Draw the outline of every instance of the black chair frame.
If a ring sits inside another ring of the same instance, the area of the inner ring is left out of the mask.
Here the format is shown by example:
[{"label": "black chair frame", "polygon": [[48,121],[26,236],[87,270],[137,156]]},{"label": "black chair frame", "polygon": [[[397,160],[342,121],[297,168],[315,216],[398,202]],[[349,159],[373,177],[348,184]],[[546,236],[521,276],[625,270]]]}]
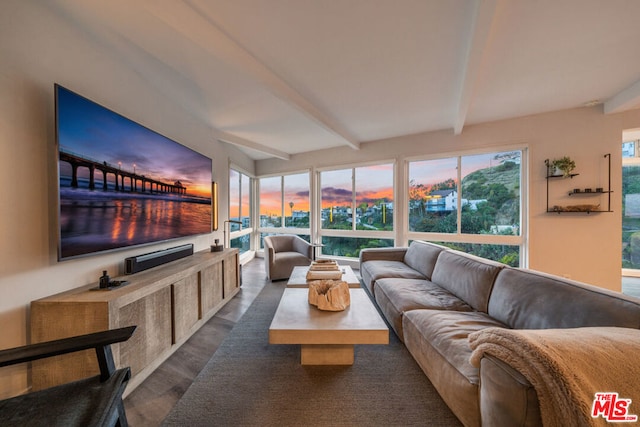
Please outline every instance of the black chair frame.
[{"label": "black chair frame", "polygon": [[90,349],[95,349],[100,371],[99,375],[25,394],[0,401],[0,426],[37,426],[41,425],[54,426],[111,426],[116,425],[124,427],[128,426],[122,396],[131,375],[129,367],[116,369],[111,348],[112,344],[129,340],[137,326],[116,329],[39,343],[4,350],[0,350],[0,367],[13,365]]}]

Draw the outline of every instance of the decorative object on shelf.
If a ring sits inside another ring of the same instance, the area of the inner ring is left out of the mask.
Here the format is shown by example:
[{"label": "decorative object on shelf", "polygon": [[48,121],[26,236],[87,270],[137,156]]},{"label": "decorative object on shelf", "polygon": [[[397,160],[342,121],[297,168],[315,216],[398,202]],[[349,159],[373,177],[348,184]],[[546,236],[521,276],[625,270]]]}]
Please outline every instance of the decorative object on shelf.
[{"label": "decorative object on shelf", "polygon": [[315,306],[319,309],[325,311],[344,311],[350,304],[350,293],[348,284],[344,281],[328,280],[317,280],[309,283],[308,300],[310,304]]},{"label": "decorative object on shelf", "polygon": [[576,165],[574,160],[567,156],[565,156],[558,159],[551,160],[551,165],[553,169],[550,175],[555,176],[561,175],[565,177],[571,177],[571,172],[575,169]]},{"label": "decorative object on shelf", "polygon": [[[574,178],[580,174],[575,173],[571,173],[576,164],[568,157],[553,160],[546,159],[544,162],[547,168],[546,183],[546,212],[549,213],[593,213],[612,212],[611,207],[611,168],[611,154],[608,153],[603,156],[606,160],[607,187],[595,187],[595,189],[590,187],[569,189],[565,195],[583,198],[597,198],[600,203],[573,205],[550,205],[550,183],[558,184],[567,188],[569,185],[562,184],[563,178]],[[556,173],[556,166],[561,167],[565,167],[563,171]],[[607,197],[606,203],[604,203],[603,196]],[[556,197],[559,203],[559,197]]]},{"label": "decorative object on shelf", "polygon": [[111,280],[106,270],[104,270],[102,275],[99,279],[99,286],[89,289],[93,291],[100,290],[106,290],[108,291],[121,286],[128,284],[130,282],[123,280]]},{"label": "decorative object on shelf", "polygon": [[214,242],[215,244],[211,246],[211,252],[219,252],[223,250],[224,248],[224,246],[219,243],[221,241],[218,239],[214,239]]},{"label": "decorative object on shelf", "polygon": [[109,287],[110,279],[109,275],[108,275],[106,270],[104,270],[102,275],[99,280],[99,287],[105,289]]},{"label": "decorative object on shelf", "polygon": [[600,204],[582,204],[578,205],[559,206],[557,205],[553,207],[553,212],[585,212],[589,213],[591,212],[598,211],[600,207]]}]

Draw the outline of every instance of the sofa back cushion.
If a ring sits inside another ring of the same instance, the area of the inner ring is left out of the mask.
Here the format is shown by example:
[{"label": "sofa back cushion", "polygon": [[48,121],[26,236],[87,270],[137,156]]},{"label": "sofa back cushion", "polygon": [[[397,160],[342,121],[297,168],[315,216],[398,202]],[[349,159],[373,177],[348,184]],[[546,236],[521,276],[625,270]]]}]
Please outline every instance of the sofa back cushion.
[{"label": "sofa back cushion", "polygon": [[440,253],[434,269],[431,280],[467,303],[477,311],[487,312],[489,298],[493,284],[499,271],[503,268],[503,264],[457,251],[447,250]]},{"label": "sofa back cushion", "polygon": [[640,328],[640,300],[615,292],[536,271],[512,268],[505,268],[499,274],[490,297],[489,306],[489,315],[515,329],[532,329],[610,326]]},{"label": "sofa back cushion", "polygon": [[428,279],[430,280],[438,257],[441,252],[446,249],[445,247],[428,242],[418,241],[413,241],[407,250],[404,257],[404,263],[410,267],[424,275]]}]

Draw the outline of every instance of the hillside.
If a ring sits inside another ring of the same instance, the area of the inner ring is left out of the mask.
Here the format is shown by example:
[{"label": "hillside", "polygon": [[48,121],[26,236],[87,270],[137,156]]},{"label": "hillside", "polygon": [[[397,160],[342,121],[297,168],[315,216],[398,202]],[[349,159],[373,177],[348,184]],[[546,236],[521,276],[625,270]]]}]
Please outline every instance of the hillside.
[{"label": "hillside", "polygon": [[492,184],[502,184],[511,192],[515,191],[519,192],[519,181],[520,169],[518,165],[513,162],[506,162],[506,163],[488,168],[481,169],[466,176],[462,181],[462,190],[464,195],[465,190],[468,189],[471,184],[476,183],[484,186],[488,186]]},{"label": "hillside", "polygon": [[508,225],[519,224],[519,217],[520,169],[519,165],[513,162],[505,162],[505,163],[476,171],[466,176],[462,181],[462,197],[466,199],[487,199],[489,203],[495,210],[494,224],[499,225]]}]

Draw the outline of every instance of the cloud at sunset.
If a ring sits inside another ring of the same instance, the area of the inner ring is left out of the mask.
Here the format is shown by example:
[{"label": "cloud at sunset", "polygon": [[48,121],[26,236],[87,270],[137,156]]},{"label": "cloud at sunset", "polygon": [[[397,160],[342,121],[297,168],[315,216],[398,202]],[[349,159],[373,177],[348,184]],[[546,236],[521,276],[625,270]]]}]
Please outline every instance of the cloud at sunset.
[{"label": "cloud at sunset", "polygon": [[352,191],[340,188],[330,187],[322,188],[322,203],[323,207],[328,206],[350,206],[352,199]]}]

